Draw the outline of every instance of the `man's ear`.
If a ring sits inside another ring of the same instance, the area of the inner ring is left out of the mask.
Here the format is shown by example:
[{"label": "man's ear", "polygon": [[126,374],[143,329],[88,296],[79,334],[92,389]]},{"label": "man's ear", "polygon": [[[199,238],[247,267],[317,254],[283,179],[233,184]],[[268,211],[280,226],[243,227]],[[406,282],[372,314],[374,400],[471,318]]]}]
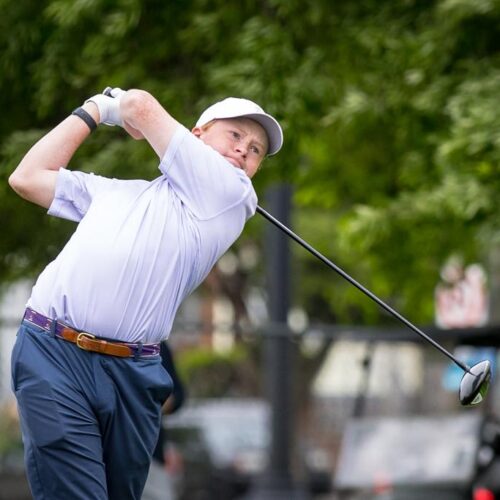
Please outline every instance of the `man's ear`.
[{"label": "man's ear", "polygon": [[195,136],[199,138],[201,136],[202,130],[200,127],[196,127],[195,125],[191,131]]}]

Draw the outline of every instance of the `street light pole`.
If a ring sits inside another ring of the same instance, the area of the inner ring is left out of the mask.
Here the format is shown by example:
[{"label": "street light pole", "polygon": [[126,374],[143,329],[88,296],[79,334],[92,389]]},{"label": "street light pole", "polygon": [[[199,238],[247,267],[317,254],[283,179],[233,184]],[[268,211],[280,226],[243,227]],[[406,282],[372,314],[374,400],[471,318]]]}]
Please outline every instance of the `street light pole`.
[{"label": "street light pole", "polygon": [[[290,261],[289,238],[280,231],[270,225],[266,229],[266,260],[269,320],[269,329],[271,334],[264,339],[265,388],[271,411],[270,427],[271,433],[271,441],[268,466],[249,495],[248,500],[298,500],[306,497],[293,483],[291,471],[291,464],[293,436],[293,379],[292,346],[287,325],[287,317],[290,304]],[[266,200],[269,211],[289,226],[291,199],[291,190],[289,186],[281,185],[268,190]]]}]

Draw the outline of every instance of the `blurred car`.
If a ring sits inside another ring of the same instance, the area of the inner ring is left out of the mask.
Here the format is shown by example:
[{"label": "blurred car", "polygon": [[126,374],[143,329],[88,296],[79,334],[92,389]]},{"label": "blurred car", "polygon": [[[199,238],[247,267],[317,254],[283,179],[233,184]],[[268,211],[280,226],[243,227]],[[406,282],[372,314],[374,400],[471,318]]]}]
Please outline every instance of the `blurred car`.
[{"label": "blurred car", "polygon": [[467,413],[433,416],[366,418],[352,419],[346,427],[336,470],[334,489],[342,500],[388,499],[393,500],[471,500],[500,499],[500,427],[493,416],[487,416],[477,411],[468,411]]},{"label": "blurred car", "polygon": [[264,469],[269,441],[269,433],[268,429],[269,411],[267,405],[262,400],[214,399],[212,400],[193,400],[175,414],[166,417],[164,424],[167,429],[169,445],[177,448],[183,457],[184,469],[179,487],[179,496],[182,500],[203,499],[233,499],[247,491],[253,476]]},{"label": "blurred car", "polygon": [[[183,457],[184,467],[178,493],[181,500],[205,499],[230,500],[239,498],[249,491],[251,486],[259,474],[264,471],[267,464],[270,441],[270,411],[267,403],[259,399],[213,399],[209,400],[192,400],[176,414],[167,416],[164,423],[169,437],[169,444],[177,447]],[[306,481],[311,491],[326,491],[330,488],[331,471],[324,472],[318,467],[322,464],[320,451],[315,449],[313,453],[304,453],[309,458],[305,463],[307,475]]]}]

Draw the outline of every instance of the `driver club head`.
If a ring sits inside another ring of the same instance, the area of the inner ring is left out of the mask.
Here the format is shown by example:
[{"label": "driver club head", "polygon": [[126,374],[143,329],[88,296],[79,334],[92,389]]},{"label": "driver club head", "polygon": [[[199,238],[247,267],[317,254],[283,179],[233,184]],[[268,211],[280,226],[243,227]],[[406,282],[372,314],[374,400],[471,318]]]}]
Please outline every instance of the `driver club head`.
[{"label": "driver club head", "polygon": [[459,391],[459,397],[460,403],[464,406],[470,406],[478,404],[483,400],[488,390],[491,378],[491,367],[489,361],[485,360],[471,367],[469,371],[465,373],[461,381]]}]

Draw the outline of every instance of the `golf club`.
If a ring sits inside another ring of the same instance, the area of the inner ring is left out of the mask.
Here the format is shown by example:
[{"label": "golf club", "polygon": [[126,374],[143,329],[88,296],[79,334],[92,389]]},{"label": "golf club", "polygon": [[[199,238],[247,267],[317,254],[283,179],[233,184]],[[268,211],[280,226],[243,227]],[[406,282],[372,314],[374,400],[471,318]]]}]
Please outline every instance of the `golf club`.
[{"label": "golf club", "polygon": [[[286,226],[258,205],[257,210],[260,214],[294,240],[349,282],[374,301],[394,317],[400,321],[432,345],[456,364],[464,371],[464,375],[461,381],[459,391],[459,399],[461,404],[465,406],[474,405],[479,403],[483,400],[487,393],[491,378],[491,369],[490,362],[486,360],[470,367],[456,358],[443,347],[371,292],[315,249]],[[105,87],[103,94],[112,97],[111,87]]]},{"label": "golf club", "polygon": [[459,393],[459,397],[460,403],[464,406],[469,406],[479,404],[484,398],[488,390],[491,378],[491,369],[490,362],[486,360],[478,363],[470,367],[456,358],[442,346],[418,328],[412,323],[349,275],[314,248],[285,225],[261,207],[257,205],[257,212],[315,256],[375,302],[394,317],[412,330],[446,356],[465,372],[460,384]]}]

